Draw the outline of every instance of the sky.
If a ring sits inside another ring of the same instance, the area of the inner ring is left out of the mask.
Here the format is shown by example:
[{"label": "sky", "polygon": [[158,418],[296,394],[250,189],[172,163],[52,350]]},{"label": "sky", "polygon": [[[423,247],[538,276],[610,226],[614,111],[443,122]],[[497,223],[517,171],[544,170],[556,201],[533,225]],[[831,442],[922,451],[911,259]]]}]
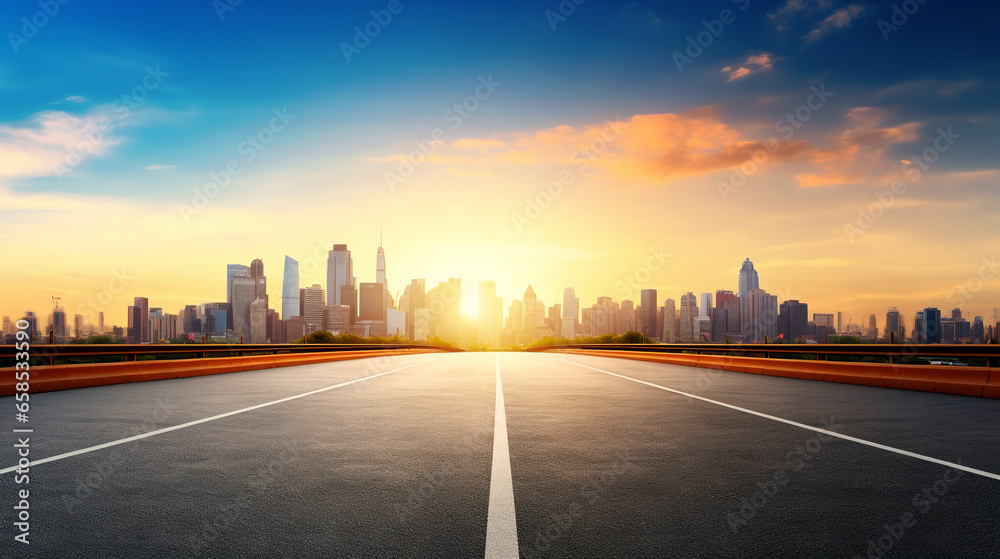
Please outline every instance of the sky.
[{"label": "sky", "polygon": [[874,312],[882,329],[888,307],[899,307],[911,329],[913,314],[927,305],[993,320],[993,307],[1000,307],[999,49],[994,30],[1000,6],[954,2],[850,2],[822,0],[675,2],[447,2],[411,1],[303,2],[217,1],[53,3],[11,0],[0,15],[0,261],[3,271],[0,316],[51,312],[53,295],[70,313],[121,325],[135,295],[173,314],[185,305],[225,300],[225,265],[263,258],[271,302],[280,301],[283,256],[300,260],[301,285],[325,284],[326,251],[339,242],[352,249],[358,281],[374,281],[376,247],[382,234],[389,289],[395,293],[415,277],[429,284],[461,277],[464,313],[475,315],[476,282],[493,279],[506,307],[530,285],[546,305],[558,304],[567,285],[589,306],[599,296],[639,301],[639,289],[657,289],[659,300],[736,287],[739,267],[749,257],[760,274],[760,287],[779,297],[807,302],[810,312],[839,312],[861,324]]}]

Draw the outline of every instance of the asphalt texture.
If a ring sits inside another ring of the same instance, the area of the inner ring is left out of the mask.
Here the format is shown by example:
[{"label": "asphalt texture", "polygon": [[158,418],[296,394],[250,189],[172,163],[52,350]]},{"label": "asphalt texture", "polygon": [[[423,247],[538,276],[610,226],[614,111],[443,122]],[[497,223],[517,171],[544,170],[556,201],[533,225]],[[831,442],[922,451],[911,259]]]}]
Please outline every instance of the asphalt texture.
[{"label": "asphalt texture", "polygon": [[[1000,401],[717,371],[610,358],[528,353],[466,353],[389,357],[47,393],[30,396],[30,459],[39,460],[199,420],[208,420],[128,442],[31,465],[28,484],[15,484],[16,471],[0,475],[0,557],[74,558],[191,557],[484,557],[493,464],[497,359],[501,370],[520,557],[792,557],[873,558],[1000,557],[1000,480],[895,452],[904,451],[1000,475]],[[13,396],[0,402],[0,470],[17,464]],[[30,489],[30,545],[14,541],[16,491]],[[878,448],[778,421],[788,420],[890,447]],[[220,418],[214,416],[295,397]],[[728,404],[772,417],[754,415],[719,404]],[[634,381],[643,381],[685,393],[678,394]]]}]

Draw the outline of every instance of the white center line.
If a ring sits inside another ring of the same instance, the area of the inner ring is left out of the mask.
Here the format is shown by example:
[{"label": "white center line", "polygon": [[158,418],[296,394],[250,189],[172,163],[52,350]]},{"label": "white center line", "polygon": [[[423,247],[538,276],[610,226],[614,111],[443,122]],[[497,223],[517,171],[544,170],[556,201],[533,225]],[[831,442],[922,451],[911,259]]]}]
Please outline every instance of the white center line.
[{"label": "white center line", "polygon": [[[37,460],[32,460],[29,466],[34,466],[92,452],[106,448],[193,426],[277,404],[327,391],[368,380],[430,362],[441,358],[435,358],[380,373],[292,396],[236,410],[205,418],[125,438]],[[0,475],[17,470],[20,466],[15,465],[4,469],[0,469]]]},{"label": "white center line", "polygon": [[804,424],[710,399],[641,380],[603,370],[567,360],[566,362],[606,374],[680,395],[728,408],[737,411],[820,433],[887,451],[960,470],[1000,481],[1000,475],[912,452],[839,433],[837,432]]},{"label": "white center line", "polygon": [[485,559],[517,559],[519,555],[513,487],[508,442],[504,402],[499,361],[499,356],[496,356],[496,399],[493,453],[485,555]]}]

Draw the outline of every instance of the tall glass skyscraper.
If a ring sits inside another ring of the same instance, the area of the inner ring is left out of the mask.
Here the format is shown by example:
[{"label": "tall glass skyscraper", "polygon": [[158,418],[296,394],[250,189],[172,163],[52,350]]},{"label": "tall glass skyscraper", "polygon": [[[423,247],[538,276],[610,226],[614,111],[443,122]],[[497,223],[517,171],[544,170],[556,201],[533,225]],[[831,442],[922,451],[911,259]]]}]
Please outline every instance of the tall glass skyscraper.
[{"label": "tall glass skyscraper", "polygon": [[249,276],[249,266],[238,264],[227,264],[227,297],[226,301],[229,306],[229,311],[227,318],[227,323],[226,327],[233,330],[233,282],[235,277],[245,277]]},{"label": "tall glass skyscraper", "polygon": [[356,286],[353,274],[353,260],[346,244],[334,244],[328,255],[327,280],[327,287],[326,291],[328,304],[333,305],[350,304],[342,300],[341,286]]},{"label": "tall glass skyscraper", "polygon": [[759,279],[757,271],[755,270],[752,262],[747,258],[743,264],[739,276],[739,289],[738,293],[741,298],[745,299],[750,290],[759,289]]},{"label": "tall glass skyscraper", "polygon": [[286,319],[299,315],[299,265],[298,261],[286,255],[284,263],[284,271],[282,289],[282,303],[281,318]]}]

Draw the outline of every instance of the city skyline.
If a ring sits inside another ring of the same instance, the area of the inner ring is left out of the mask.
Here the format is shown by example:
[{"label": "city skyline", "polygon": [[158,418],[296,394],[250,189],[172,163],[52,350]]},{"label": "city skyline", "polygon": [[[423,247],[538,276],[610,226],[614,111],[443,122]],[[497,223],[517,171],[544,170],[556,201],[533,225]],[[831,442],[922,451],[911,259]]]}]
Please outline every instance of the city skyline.
[{"label": "city skyline", "polygon": [[[280,308],[280,267],[285,254],[301,262],[301,285],[327,284],[313,255],[341,241],[355,247],[358,270],[375,270],[375,251],[367,248],[384,228],[390,293],[417,277],[433,285],[454,276],[463,280],[463,301],[474,300],[477,281],[492,279],[505,302],[518,297],[529,283],[545,303],[557,303],[567,285],[585,302],[604,296],[637,301],[642,287],[673,296],[736,288],[732,278],[745,257],[754,260],[770,293],[859,320],[895,305],[907,318],[928,305],[989,317],[1000,299],[996,250],[1000,175],[993,150],[1000,132],[997,60],[981,43],[997,6],[980,7],[985,17],[968,19],[962,11],[923,3],[902,25],[892,24],[892,7],[831,2],[732,2],[721,8],[700,5],[576,4],[571,14],[526,2],[466,7],[460,18],[448,6],[401,3],[388,18],[385,1],[339,7],[292,2],[284,9],[244,3],[218,13],[209,3],[188,11],[127,4],[103,11],[64,6],[35,33],[12,21],[11,55],[0,64],[6,103],[0,109],[0,260],[17,266],[6,279],[0,313],[45,312],[53,295],[69,303],[112,297],[105,322],[124,324],[124,307],[137,296],[158,297],[163,309],[219,299],[218,268],[262,257],[272,279],[266,290],[274,308]],[[940,27],[963,29],[941,48]],[[198,46],[176,41],[177,34],[198,38]],[[637,273],[650,279],[628,286]]]},{"label": "city skyline", "polygon": [[[718,287],[709,292],[688,292],[677,297],[674,293],[658,292],[657,288],[642,287],[634,299],[627,296],[618,297],[599,296],[594,298],[594,308],[612,304],[617,308],[623,302],[629,303],[629,308],[642,309],[642,316],[637,311],[634,317],[615,319],[617,334],[628,330],[619,321],[632,320],[644,323],[641,329],[642,334],[668,341],[687,342],[698,341],[699,330],[715,341],[721,341],[723,337],[741,332],[753,339],[777,338],[779,329],[789,331],[788,315],[784,314],[787,308],[801,308],[796,317],[801,320],[797,327],[794,320],[790,331],[804,334],[805,322],[812,316],[818,315],[829,316],[829,324],[833,325],[834,312],[813,306],[808,316],[805,309],[810,303],[789,298],[779,289],[776,294],[768,292],[766,280],[760,288],[759,271],[751,259],[745,258],[735,279],[735,290]],[[496,282],[492,280],[480,280],[470,287],[467,282],[461,289],[461,318],[477,320],[479,328],[483,328],[482,320],[475,314],[464,312],[469,306],[481,311],[484,307],[482,298],[486,292],[490,301],[495,297],[500,306],[489,309],[490,317],[500,321],[495,327],[500,331],[520,331],[531,332],[536,326],[540,328],[544,325],[557,330],[564,330],[569,325],[564,321],[568,311],[572,314],[566,298],[576,293],[574,286],[564,288],[561,303],[551,300],[555,306],[547,308],[543,299],[538,297],[530,282],[522,295],[509,298],[496,297]],[[233,286],[242,282],[246,284],[245,290],[248,295],[232,295],[227,292],[229,330],[250,331],[250,323],[233,325],[233,315],[240,315],[236,308],[242,306],[247,312],[260,302],[258,325],[260,333],[255,335],[255,339],[263,339],[265,322],[270,333],[273,329],[269,322],[271,312],[283,320],[299,315],[298,308],[293,314],[288,314],[290,289],[286,287],[290,284],[295,287],[295,300],[299,300],[298,286],[303,286],[306,293],[310,284],[302,279],[301,274],[289,273],[298,270],[298,262],[287,255],[283,258],[282,279],[280,285],[271,284],[281,295],[277,307],[283,310],[279,313],[268,302],[265,262],[259,258],[252,260],[250,265],[227,263],[227,287],[222,290],[235,293]],[[906,313],[895,306],[886,307],[885,313],[875,312],[856,318],[850,315],[843,316],[843,311],[836,310],[837,321],[831,333],[847,333],[857,326],[859,333],[871,332],[871,328],[875,327],[875,338],[888,337],[891,323],[903,328],[897,339],[903,339],[904,334],[915,335],[924,328],[923,313],[931,309],[937,312],[937,335],[940,340],[940,321],[942,316],[953,316],[953,309],[961,311],[961,316],[971,328],[973,318],[984,318],[979,327],[985,325],[987,329],[1000,322],[996,308],[991,309],[993,313],[978,315],[967,307],[937,308],[933,304],[915,309],[908,321]],[[328,281],[335,278],[339,287],[346,269],[356,274],[357,269],[351,248],[347,244],[339,243],[331,246],[325,267]],[[49,315],[49,322],[56,330],[58,336],[67,337],[69,332],[68,322],[72,320],[74,334],[79,337],[80,327],[86,325],[92,329],[93,324],[88,318],[73,312],[67,312],[66,307],[56,307],[59,312]],[[155,307],[150,304],[150,297],[135,296],[135,306],[128,306],[124,324],[132,325],[137,319],[141,302],[144,315],[153,318],[152,309],[162,316],[169,315],[170,307],[162,306],[154,296]],[[178,323],[178,331],[188,331],[186,325],[196,317],[193,307],[200,306],[213,307],[221,300],[206,300],[195,304],[187,303],[174,316]],[[578,306],[580,301],[587,302],[577,296],[577,311],[576,328],[580,329],[583,318],[583,335],[594,335],[590,328],[602,328],[612,331],[610,322],[602,326],[587,326],[590,319],[582,316],[591,310],[589,305]],[[385,252],[380,238],[372,278],[385,278],[387,270]],[[679,308],[678,315],[681,321],[676,332],[671,324],[664,325],[663,303],[669,308]],[[318,288],[320,300],[327,305],[351,304],[346,301],[327,300],[329,292],[321,287],[322,283],[314,283],[312,288]],[[735,321],[743,323],[737,332],[727,314],[721,314],[724,305],[728,313],[736,311],[743,317]],[[392,313],[400,301],[399,293],[389,292],[386,302]],[[376,283],[362,281],[366,276],[355,276],[351,278],[363,289],[380,285]],[[327,323],[324,307],[313,311],[318,318],[312,322]],[[135,336],[150,342],[148,329],[151,323],[147,323],[141,333],[137,330]],[[107,321],[102,310],[99,320],[108,327],[119,326],[113,319]],[[399,332],[405,334],[403,326],[408,321],[400,316],[397,322]],[[738,310],[722,303],[731,299],[739,302]],[[512,311],[516,314],[522,324],[510,324]],[[359,306],[353,320],[365,319]],[[386,309],[384,305],[380,311],[383,324],[386,319]],[[532,307],[538,302],[538,314],[528,308],[529,299]],[[423,284],[435,285],[424,278],[413,278]],[[694,312],[687,316],[687,297]],[[657,321],[658,327],[650,329],[648,322]],[[719,327],[709,325],[718,321],[726,325]],[[32,310],[41,320],[45,314]],[[244,313],[244,322],[251,320],[249,314]],[[355,286],[348,286],[355,290],[354,297],[360,296]],[[37,326],[42,327],[47,321],[40,320]],[[651,312],[649,302],[655,303],[655,308]],[[489,285],[487,291],[483,291],[483,284]],[[309,311],[303,311],[302,317],[309,315]],[[21,314],[14,314],[13,320],[19,318]],[[558,314],[554,317],[548,315],[554,311]],[[473,291],[472,297],[465,294],[469,291]],[[699,325],[699,320],[705,320],[704,325]],[[367,318],[379,320],[375,315]],[[275,332],[280,325],[274,323]],[[387,335],[393,335],[394,331],[387,331]],[[777,314],[780,305],[782,315]],[[184,315],[191,311],[190,318]],[[765,305],[763,311],[758,305]],[[896,313],[899,318],[891,318]],[[684,328],[685,320],[689,328]],[[309,309],[307,305],[300,309]],[[657,320],[657,308],[660,314]],[[348,323],[344,323],[345,332]]]}]

